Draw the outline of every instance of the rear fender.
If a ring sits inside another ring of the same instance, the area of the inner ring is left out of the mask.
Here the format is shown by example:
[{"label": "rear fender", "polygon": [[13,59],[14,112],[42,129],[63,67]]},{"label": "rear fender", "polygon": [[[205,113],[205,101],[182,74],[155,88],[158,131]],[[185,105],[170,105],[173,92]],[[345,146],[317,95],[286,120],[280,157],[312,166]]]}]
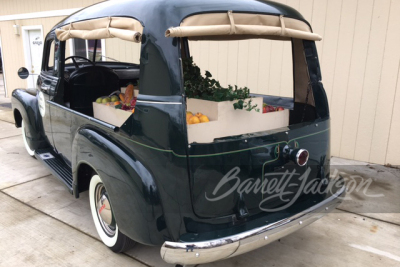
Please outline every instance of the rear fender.
[{"label": "rear fender", "polygon": [[164,241],[164,237],[170,236],[169,235],[164,222],[164,217],[160,199],[156,183],[152,173],[137,159],[133,153],[117,140],[107,135],[100,130],[94,129],[81,128],[77,133],[74,139],[72,147],[74,156],[72,160],[73,172],[73,185],[76,197],[78,194],[79,183],[84,183],[88,181],[78,181],[78,169],[81,164],[86,164],[92,167],[101,178],[107,189],[115,217],[121,232],[137,242],[148,245],[161,245]]}]

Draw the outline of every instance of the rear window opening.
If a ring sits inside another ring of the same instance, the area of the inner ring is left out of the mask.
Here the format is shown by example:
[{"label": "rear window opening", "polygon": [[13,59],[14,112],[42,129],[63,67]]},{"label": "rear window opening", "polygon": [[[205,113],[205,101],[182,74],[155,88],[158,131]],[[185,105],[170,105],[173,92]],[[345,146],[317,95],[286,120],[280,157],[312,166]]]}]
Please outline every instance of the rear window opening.
[{"label": "rear window opening", "polygon": [[281,41],[265,39],[257,39],[209,41],[198,40],[194,41],[182,37],[181,41],[185,92],[189,143],[210,143],[218,139],[267,131],[276,129],[287,130],[289,125],[316,120],[315,105],[311,87],[309,87],[309,78],[302,40],[294,39],[287,41]]}]

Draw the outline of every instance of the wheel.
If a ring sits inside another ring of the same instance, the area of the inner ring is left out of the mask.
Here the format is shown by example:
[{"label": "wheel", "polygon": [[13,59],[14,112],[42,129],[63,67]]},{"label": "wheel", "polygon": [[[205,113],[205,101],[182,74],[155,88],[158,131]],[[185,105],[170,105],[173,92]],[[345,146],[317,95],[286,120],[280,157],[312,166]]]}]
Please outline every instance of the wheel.
[{"label": "wheel", "polygon": [[33,157],[35,153],[34,150],[33,150],[30,148],[28,143],[27,140],[25,129],[24,121],[22,119],[21,125],[22,131],[22,135],[25,147],[29,155]]},{"label": "wheel", "polygon": [[103,243],[113,251],[117,253],[123,252],[127,250],[132,247],[136,243],[130,239],[119,231],[118,226],[115,220],[108,194],[106,189],[100,177],[97,174],[92,176],[90,183],[89,189],[90,207],[95,226],[98,233]]}]

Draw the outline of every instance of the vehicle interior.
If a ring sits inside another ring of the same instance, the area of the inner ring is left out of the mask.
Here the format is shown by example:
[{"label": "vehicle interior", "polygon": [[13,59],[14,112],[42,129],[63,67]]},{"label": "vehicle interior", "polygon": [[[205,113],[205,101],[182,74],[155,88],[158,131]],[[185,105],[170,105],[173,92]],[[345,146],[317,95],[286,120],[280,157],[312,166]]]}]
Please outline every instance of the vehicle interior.
[{"label": "vehicle interior", "polygon": [[[122,62],[112,57],[107,57],[101,54],[102,50],[101,43],[112,45],[106,40],[92,40],[74,39],[69,42],[70,46],[74,45],[76,46],[65,49],[71,51],[71,56],[65,57],[64,80],[64,104],[71,109],[89,116],[93,116],[93,109],[92,104],[97,98],[107,96],[118,91],[123,92],[125,87],[131,83],[136,87],[139,82],[139,77],[140,67],[138,63],[139,59],[136,60],[131,57],[131,62],[127,62],[128,58],[124,57],[120,59],[125,61]],[[80,42],[88,42],[87,51],[84,49],[78,50],[77,47]],[[122,40],[116,39],[113,43],[123,42],[127,42]],[[117,53],[109,48],[110,53]],[[136,48],[141,48],[137,43]],[[120,58],[120,53],[118,53],[117,57]]]},{"label": "vehicle interior", "polygon": [[[138,21],[129,18],[109,17],[88,21],[76,22],[55,30],[55,38],[51,45],[48,70],[58,74],[57,65],[62,69],[64,95],[61,103],[70,109],[89,116],[94,116],[93,104],[98,98],[124,93],[125,88],[131,83],[138,90],[140,68],[139,61],[140,55],[142,27]],[[57,64],[58,59],[61,64]]]}]

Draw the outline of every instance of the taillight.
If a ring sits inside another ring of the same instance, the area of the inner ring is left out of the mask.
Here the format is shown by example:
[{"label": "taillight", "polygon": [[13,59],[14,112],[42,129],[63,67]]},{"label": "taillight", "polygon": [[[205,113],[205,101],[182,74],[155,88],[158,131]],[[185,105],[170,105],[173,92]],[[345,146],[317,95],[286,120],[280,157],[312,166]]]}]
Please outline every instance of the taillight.
[{"label": "taillight", "polygon": [[309,157],[309,152],[305,149],[293,149],[289,147],[288,145],[284,147],[283,152],[283,157],[287,159],[291,160],[295,162],[300,166],[304,166],[307,164]]},{"label": "taillight", "polygon": [[309,157],[309,152],[305,149],[299,149],[295,156],[296,162],[299,166],[305,166],[307,164]]}]

